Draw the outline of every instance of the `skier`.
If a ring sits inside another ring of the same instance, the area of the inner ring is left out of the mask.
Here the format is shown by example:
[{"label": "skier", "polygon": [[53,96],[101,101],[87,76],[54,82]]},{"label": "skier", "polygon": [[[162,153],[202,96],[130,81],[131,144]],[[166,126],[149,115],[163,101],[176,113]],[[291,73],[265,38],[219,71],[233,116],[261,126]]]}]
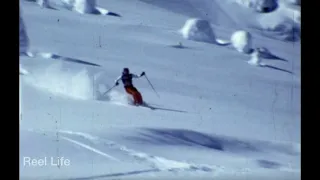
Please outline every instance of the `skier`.
[{"label": "skier", "polygon": [[115,86],[118,86],[119,84],[118,80],[122,80],[122,82],[127,93],[133,96],[134,101],[134,105],[141,105],[143,104],[143,100],[141,95],[139,91],[135,88],[132,82],[132,78],[139,78],[145,75],[145,72],[142,72],[140,76],[133,74],[129,72],[129,68],[124,68],[122,73],[115,81]]}]

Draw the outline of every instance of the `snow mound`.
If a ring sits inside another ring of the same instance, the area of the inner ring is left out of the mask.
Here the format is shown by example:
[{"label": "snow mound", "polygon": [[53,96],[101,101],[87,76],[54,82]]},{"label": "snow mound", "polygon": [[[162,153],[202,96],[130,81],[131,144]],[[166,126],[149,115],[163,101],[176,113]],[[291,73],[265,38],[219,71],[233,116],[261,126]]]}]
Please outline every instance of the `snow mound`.
[{"label": "snow mound", "polygon": [[[295,11],[296,15],[292,14],[294,13],[289,13],[289,9],[283,9],[283,10],[267,14],[257,19],[260,25],[260,26],[264,32],[265,33],[273,33],[273,37],[277,38],[278,39],[290,41],[295,41],[299,39],[300,39],[301,26],[300,25],[300,16],[298,12],[299,11]],[[294,12],[293,9],[292,12]]]},{"label": "snow mound", "polygon": [[206,20],[199,19],[193,18],[194,19],[189,19],[185,22],[184,26],[180,29],[180,32],[185,39],[203,42],[212,43],[216,43],[216,37],[212,28],[209,22]]},{"label": "snow mound", "polygon": [[86,14],[86,13],[90,14],[95,12],[96,8],[95,10],[96,4],[96,0],[75,0],[74,3],[74,10],[75,10],[80,13]]},{"label": "snow mound", "polygon": [[41,6],[43,8],[51,8],[49,1],[50,0],[37,0],[37,4]]},{"label": "snow mound", "polygon": [[254,10],[258,12],[264,13],[265,12],[271,12],[275,10],[278,6],[278,4],[277,0],[235,0],[235,2],[241,5]]},{"label": "snow mound", "polygon": [[301,9],[297,8],[294,8],[290,6],[282,5],[280,6],[282,7],[278,10],[280,11],[289,19],[290,19],[299,26],[301,25]]},{"label": "snow mound", "polygon": [[91,14],[96,12],[96,0],[61,0],[67,8],[75,11],[82,14]]},{"label": "snow mound", "polygon": [[45,90],[53,94],[63,96],[70,97],[75,99],[84,100],[90,100],[95,99],[95,93],[94,95],[95,90],[94,81],[89,75],[87,70],[83,70],[79,72],[72,72],[64,70],[61,63],[56,63],[44,69],[34,70],[31,75],[26,76],[26,82],[40,89]]},{"label": "snow mound", "polygon": [[19,48],[20,54],[24,54],[28,52],[29,46],[29,38],[27,34],[26,27],[23,19],[21,15],[21,10],[20,9],[19,18]]},{"label": "snow mound", "polygon": [[255,66],[259,66],[263,65],[261,62],[260,51],[257,49],[256,48],[252,54],[251,52],[251,58],[248,62],[248,64]]},{"label": "snow mound", "polygon": [[120,17],[120,15],[116,13],[112,12],[109,11],[103,8],[97,6],[96,1],[97,0],[61,0],[64,6],[68,9],[72,10],[81,14],[93,14],[104,15],[108,15]]},{"label": "snow mound", "polygon": [[230,39],[231,43],[236,50],[242,53],[246,53],[247,54],[251,52],[252,50],[252,35],[248,32],[240,30],[241,31],[237,31],[232,34]]}]

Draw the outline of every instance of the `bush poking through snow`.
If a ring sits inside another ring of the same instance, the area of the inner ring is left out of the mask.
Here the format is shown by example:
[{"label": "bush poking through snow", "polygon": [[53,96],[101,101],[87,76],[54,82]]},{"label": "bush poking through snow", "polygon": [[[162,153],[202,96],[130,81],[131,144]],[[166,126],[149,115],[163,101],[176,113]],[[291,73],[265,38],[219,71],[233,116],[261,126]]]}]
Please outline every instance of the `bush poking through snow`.
[{"label": "bush poking through snow", "polygon": [[242,53],[246,53],[247,54],[251,52],[252,52],[252,37],[250,33],[245,31],[237,31],[233,33],[230,39],[231,42],[234,48],[238,51]]},{"label": "bush poking through snow", "polygon": [[211,43],[215,43],[215,35],[212,28],[210,24],[207,20],[197,19],[193,18],[195,19],[190,19],[186,21],[184,25],[181,29],[180,32],[185,39],[196,41]]}]

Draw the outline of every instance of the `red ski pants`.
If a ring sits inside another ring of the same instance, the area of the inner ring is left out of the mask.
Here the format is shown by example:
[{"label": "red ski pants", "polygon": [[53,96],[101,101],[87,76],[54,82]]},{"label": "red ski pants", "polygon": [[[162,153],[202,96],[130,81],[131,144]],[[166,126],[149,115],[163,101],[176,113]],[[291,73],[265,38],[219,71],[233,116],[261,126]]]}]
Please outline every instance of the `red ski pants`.
[{"label": "red ski pants", "polygon": [[142,104],[143,102],[142,96],[141,95],[139,91],[133,86],[125,86],[125,89],[128,94],[132,95],[134,100],[134,104]]}]

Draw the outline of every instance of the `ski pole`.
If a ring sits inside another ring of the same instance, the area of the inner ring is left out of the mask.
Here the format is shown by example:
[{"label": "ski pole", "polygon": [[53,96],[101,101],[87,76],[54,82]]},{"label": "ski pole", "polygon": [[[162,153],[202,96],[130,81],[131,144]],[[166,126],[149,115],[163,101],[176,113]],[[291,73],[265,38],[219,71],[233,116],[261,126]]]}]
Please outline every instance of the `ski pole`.
[{"label": "ski pole", "polygon": [[146,73],[145,75],[144,75],[150,85],[158,97],[160,98],[159,94],[157,92],[147,77]]},{"label": "ski pole", "polygon": [[102,96],[106,95],[107,93],[111,91],[115,86],[116,88],[116,85],[113,86],[105,92]]}]

